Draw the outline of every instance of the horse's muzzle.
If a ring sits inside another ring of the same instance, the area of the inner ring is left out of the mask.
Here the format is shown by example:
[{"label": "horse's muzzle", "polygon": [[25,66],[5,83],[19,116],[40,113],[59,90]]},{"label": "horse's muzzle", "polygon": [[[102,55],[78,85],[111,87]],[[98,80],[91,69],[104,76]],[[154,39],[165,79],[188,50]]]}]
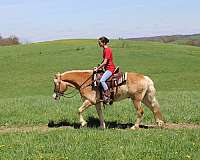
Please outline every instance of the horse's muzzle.
[{"label": "horse's muzzle", "polygon": [[60,98],[61,97],[57,94],[55,93],[54,92],[52,96],[54,100],[59,100]]}]

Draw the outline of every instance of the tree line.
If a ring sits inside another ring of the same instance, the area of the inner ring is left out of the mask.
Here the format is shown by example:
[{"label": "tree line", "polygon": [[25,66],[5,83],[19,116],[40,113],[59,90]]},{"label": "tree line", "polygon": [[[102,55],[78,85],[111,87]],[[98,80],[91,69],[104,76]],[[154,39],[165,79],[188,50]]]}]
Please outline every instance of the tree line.
[{"label": "tree line", "polygon": [[13,35],[9,37],[5,38],[3,38],[0,34],[0,46],[14,45],[16,45],[20,44],[19,39],[17,36]]}]

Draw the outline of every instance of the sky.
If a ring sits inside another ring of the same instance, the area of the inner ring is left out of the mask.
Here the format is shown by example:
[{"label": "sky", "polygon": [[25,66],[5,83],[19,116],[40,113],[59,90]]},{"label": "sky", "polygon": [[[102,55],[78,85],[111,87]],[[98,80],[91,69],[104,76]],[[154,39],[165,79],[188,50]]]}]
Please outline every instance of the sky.
[{"label": "sky", "polygon": [[101,36],[106,36],[109,38],[122,38],[145,37],[163,35],[186,34],[191,34],[200,33],[200,0],[136,0],[58,0],[36,0],[32,1],[24,0],[0,0],[0,35],[3,37],[7,37],[11,35],[16,35],[21,41],[28,42],[48,41],[49,40],[64,39],[91,38],[95,39]]}]

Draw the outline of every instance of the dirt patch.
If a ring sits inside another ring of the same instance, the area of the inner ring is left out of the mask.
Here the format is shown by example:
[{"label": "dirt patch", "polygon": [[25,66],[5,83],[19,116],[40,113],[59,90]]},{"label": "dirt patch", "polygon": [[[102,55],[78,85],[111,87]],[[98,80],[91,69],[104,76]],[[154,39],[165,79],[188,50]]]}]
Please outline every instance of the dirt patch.
[{"label": "dirt patch", "polygon": [[196,124],[189,124],[185,123],[181,124],[170,123],[166,123],[164,127],[164,128],[169,129],[184,129],[182,128],[189,129],[200,129],[200,125]]},{"label": "dirt patch", "polygon": [[29,127],[31,126],[16,127],[6,128],[8,127],[0,127],[0,134],[8,133],[21,132],[26,132],[24,133],[29,132],[47,132],[52,130],[56,130],[64,128],[73,128],[69,126],[64,126],[57,128],[50,128],[46,125],[41,125],[39,126],[35,126]]},{"label": "dirt patch", "polygon": [[[31,126],[15,127],[8,128],[6,127],[0,127],[0,134],[10,133],[19,132],[46,132],[54,130],[70,128],[75,129],[80,129],[80,127],[75,126],[71,124],[65,125],[62,124],[61,126],[55,123],[55,126],[42,125],[38,126],[34,126],[30,127]],[[166,123],[163,129],[200,129],[200,125],[196,124],[185,124],[187,123],[182,124],[170,123]],[[131,124],[122,124],[112,125],[108,123],[107,128],[120,129],[131,129],[129,128],[133,125]],[[156,125],[140,125],[140,128],[143,129],[153,129],[160,128]],[[96,127],[90,125],[88,128],[97,128],[97,126],[94,126]],[[114,123],[113,121],[112,123]]]},{"label": "dirt patch", "polygon": [[[200,129],[200,125],[198,124],[180,123],[181,124],[171,123],[164,123],[166,124],[161,128],[163,129]],[[162,127],[158,127],[157,125],[141,125],[140,128],[150,129],[153,128],[151,129],[155,128],[154,129],[160,128]]]},{"label": "dirt patch", "polygon": [[0,133],[7,133],[20,132],[24,132],[39,131],[44,132],[48,130],[48,126],[44,125],[46,126],[35,126],[31,127],[27,126],[21,127],[13,127],[9,128],[5,127],[0,127]]}]

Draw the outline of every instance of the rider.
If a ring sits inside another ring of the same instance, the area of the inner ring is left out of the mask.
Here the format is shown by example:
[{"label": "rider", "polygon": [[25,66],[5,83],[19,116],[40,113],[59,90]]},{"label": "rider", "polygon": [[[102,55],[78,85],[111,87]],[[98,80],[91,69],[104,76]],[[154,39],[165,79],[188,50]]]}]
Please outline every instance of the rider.
[{"label": "rider", "polygon": [[99,46],[103,48],[103,52],[102,57],[103,55],[103,60],[101,64],[94,70],[97,71],[100,69],[104,68],[105,70],[105,71],[101,79],[100,78],[100,82],[103,88],[104,92],[104,100],[105,102],[109,102],[110,100],[110,93],[108,87],[106,83],[106,80],[110,78],[108,77],[111,77],[115,70],[115,66],[113,62],[112,51],[110,47],[108,47],[109,39],[105,37],[100,37],[98,40],[98,42]]}]

